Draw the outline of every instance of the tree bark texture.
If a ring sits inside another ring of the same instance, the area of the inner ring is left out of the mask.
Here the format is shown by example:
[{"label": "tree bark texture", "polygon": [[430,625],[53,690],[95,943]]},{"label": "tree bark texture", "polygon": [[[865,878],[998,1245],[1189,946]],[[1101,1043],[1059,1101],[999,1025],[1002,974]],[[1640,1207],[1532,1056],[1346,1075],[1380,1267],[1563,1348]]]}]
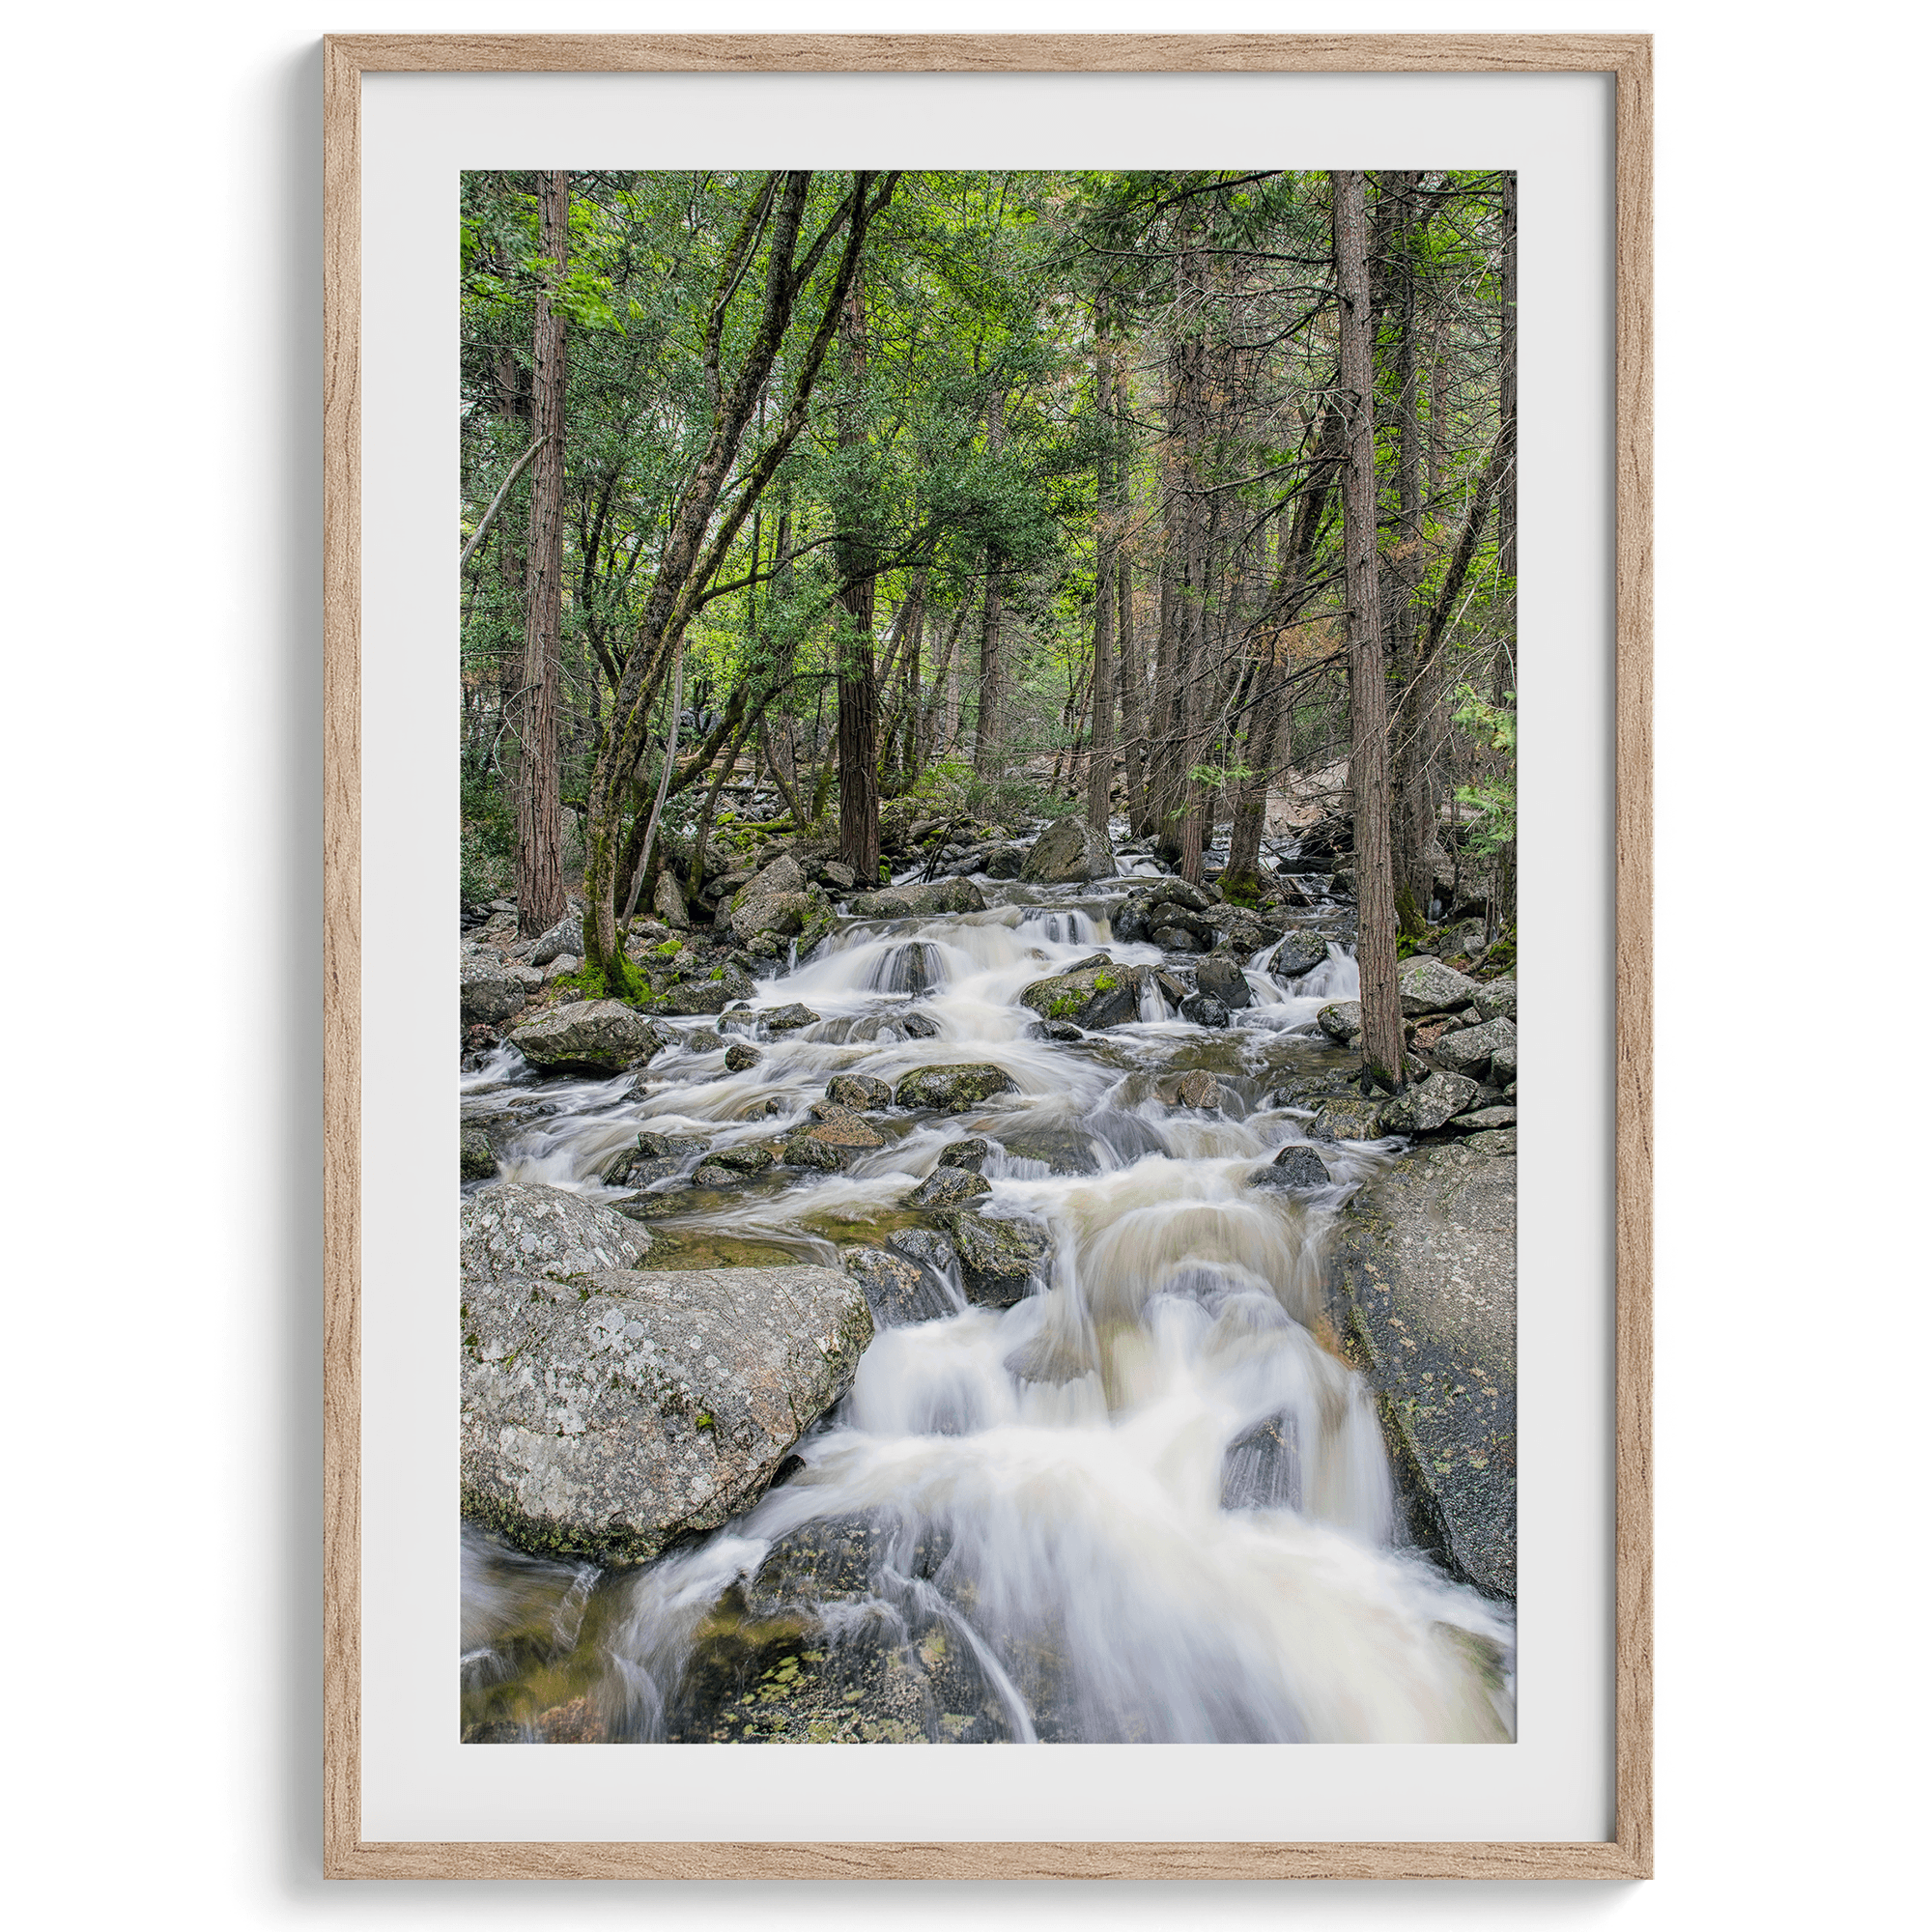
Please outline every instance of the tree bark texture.
[{"label": "tree bark texture", "polygon": [[1335,270],[1341,308],[1341,402],[1348,413],[1347,458],[1343,480],[1351,732],[1350,773],[1353,809],[1364,1080],[1398,1091],[1404,1083],[1403,1043],[1397,976],[1396,927],[1389,818],[1389,753],[1385,672],[1380,623],[1375,437],[1374,325],[1369,291],[1365,176],[1353,170],[1333,173]]},{"label": "tree bark texture", "polygon": [[536,296],[533,340],[534,446],[520,734],[523,745],[517,802],[516,896],[521,936],[536,937],[561,919],[566,904],[562,878],[558,711],[560,687],[565,385],[565,324],[553,288],[567,270],[570,176],[554,169],[539,176],[540,247],[548,269]]},{"label": "tree bark texture", "polygon": [[[1118,465],[1110,448],[1098,460],[1096,481],[1095,576],[1087,810],[1089,823],[1104,834],[1108,827],[1115,756],[1114,714],[1116,682],[1113,656],[1115,568],[1114,523],[1118,516]],[[1104,317],[1095,349],[1095,408],[1103,435],[1111,437],[1113,403],[1113,346],[1104,334]]]}]

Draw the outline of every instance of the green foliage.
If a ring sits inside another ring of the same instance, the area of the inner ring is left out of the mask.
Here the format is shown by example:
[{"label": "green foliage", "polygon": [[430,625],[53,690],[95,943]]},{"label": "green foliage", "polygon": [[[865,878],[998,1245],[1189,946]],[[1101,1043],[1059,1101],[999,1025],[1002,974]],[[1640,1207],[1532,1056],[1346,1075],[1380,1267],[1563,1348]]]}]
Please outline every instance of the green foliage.
[{"label": "green foliage", "polygon": [[485,902],[513,891],[516,838],[515,805],[506,788],[486,779],[465,778],[461,795],[460,894],[466,903]]},{"label": "green foliage", "polygon": [[1517,726],[1513,696],[1500,705],[1485,699],[1466,684],[1458,689],[1454,721],[1509,760],[1503,772],[1457,788],[1456,798],[1478,814],[1467,833],[1466,845],[1471,854],[1487,857],[1512,846],[1517,835],[1517,796],[1514,765]]}]

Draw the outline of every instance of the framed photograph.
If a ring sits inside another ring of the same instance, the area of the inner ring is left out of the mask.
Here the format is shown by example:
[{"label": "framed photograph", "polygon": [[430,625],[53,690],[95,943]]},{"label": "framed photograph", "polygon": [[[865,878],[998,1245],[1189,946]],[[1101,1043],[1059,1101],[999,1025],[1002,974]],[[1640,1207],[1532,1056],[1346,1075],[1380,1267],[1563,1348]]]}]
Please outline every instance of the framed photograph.
[{"label": "framed photograph", "polygon": [[1650,1875],[1650,51],[1647,37],[333,37],[326,45],[326,1868],[331,1877],[1637,1878]]}]

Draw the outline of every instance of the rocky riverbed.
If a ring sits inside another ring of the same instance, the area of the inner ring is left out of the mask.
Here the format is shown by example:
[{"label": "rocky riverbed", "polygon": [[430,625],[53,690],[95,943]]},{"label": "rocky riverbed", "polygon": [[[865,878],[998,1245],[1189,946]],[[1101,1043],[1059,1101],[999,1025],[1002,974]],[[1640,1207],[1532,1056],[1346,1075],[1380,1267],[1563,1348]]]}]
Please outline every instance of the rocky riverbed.
[{"label": "rocky riverbed", "polygon": [[582,996],[580,926],[518,942],[512,907],[467,914],[462,965],[464,1735],[472,1740],[1201,1741],[1501,1739],[1513,1735],[1515,985],[1475,926],[1448,927],[1403,969],[1409,1086],[1396,1096],[1360,1094],[1350,903],[1329,869],[1286,870],[1241,906],[1065,823],[864,893],[832,862],[785,850],[695,906],[670,889],[631,938],[650,997],[637,1006]]}]

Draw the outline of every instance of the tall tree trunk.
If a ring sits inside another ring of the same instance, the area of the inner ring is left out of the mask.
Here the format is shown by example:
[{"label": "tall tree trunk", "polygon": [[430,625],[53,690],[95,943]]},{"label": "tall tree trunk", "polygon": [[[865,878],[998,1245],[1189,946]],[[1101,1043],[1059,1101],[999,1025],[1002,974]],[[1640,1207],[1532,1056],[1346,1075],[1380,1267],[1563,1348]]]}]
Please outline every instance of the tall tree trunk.
[{"label": "tall tree trunk", "polygon": [[1379,601],[1375,449],[1374,329],[1368,278],[1365,177],[1353,170],[1333,173],[1335,269],[1341,306],[1341,401],[1348,413],[1347,460],[1343,481],[1351,732],[1350,778],[1353,806],[1359,972],[1363,1028],[1363,1079],[1395,1091],[1404,1084],[1403,1043],[1397,975],[1396,928],[1389,816],[1389,753]]},{"label": "tall tree trunk", "polygon": [[[989,552],[980,650],[980,690],[975,740],[974,769],[981,778],[998,774],[1002,767],[1005,671],[1000,653],[1000,632],[1003,613],[1003,597],[1000,571],[1002,557]],[[996,393],[988,405],[987,442],[989,451],[997,455],[1005,445],[1005,397]]]},{"label": "tall tree trunk", "polygon": [[1118,644],[1117,661],[1128,823],[1135,837],[1146,838],[1151,829],[1149,798],[1148,696],[1135,621],[1131,562],[1123,553],[1118,560],[1115,607]]},{"label": "tall tree trunk", "polygon": [[847,528],[837,549],[842,574],[838,681],[839,858],[865,886],[875,882],[879,851],[878,747],[878,702],[873,636],[877,559],[874,484],[866,451],[867,315],[863,282],[855,278],[840,326],[847,390],[841,414],[840,445],[848,453],[847,498],[841,519]]},{"label": "tall tree trunk", "polygon": [[1390,242],[1397,258],[1391,267],[1396,327],[1397,525],[1388,559],[1389,626],[1397,687],[1401,694],[1394,737],[1394,872],[1399,930],[1417,940],[1425,935],[1433,871],[1430,857],[1435,838],[1435,803],[1429,733],[1431,705],[1417,660],[1418,592],[1421,576],[1421,519],[1424,444],[1420,407],[1416,271],[1415,174],[1406,171],[1391,178],[1396,204]]},{"label": "tall tree trunk", "polygon": [[[1517,647],[1517,380],[1518,177],[1513,170],[1504,175],[1502,192],[1502,261],[1499,355],[1501,439],[1509,453],[1499,482],[1498,523],[1499,567],[1506,601],[1504,645],[1499,653],[1492,698],[1499,703],[1514,689]],[[1513,843],[1498,853],[1494,862],[1496,887],[1492,905],[1492,926],[1512,923],[1516,917],[1516,850]]]},{"label": "tall tree trunk", "polygon": [[[1111,449],[1104,450],[1096,466],[1095,576],[1087,812],[1088,822],[1103,834],[1107,832],[1115,757],[1114,741],[1115,676],[1113,660],[1115,521],[1118,515],[1117,462]],[[1103,436],[1111,439],[1113,403],[1113,346],[1105,337],[1106,319],[1103,312],[1095,334],[1095,406]]]},{"label": "tall tree trunk", "polygon": [[558,711],[560,687],[565,385],[564,313],[553,294],[567,269],[570,176],[554,169],[539,176],[540,245],[549,270],[537,292],[533,339],[535,456],[532,476],[526,617],[523,666],[523,752],[518,791],[516,871],[519,932],[526,938],[540,935],[562,917],[565,901],[562,877]]}]

